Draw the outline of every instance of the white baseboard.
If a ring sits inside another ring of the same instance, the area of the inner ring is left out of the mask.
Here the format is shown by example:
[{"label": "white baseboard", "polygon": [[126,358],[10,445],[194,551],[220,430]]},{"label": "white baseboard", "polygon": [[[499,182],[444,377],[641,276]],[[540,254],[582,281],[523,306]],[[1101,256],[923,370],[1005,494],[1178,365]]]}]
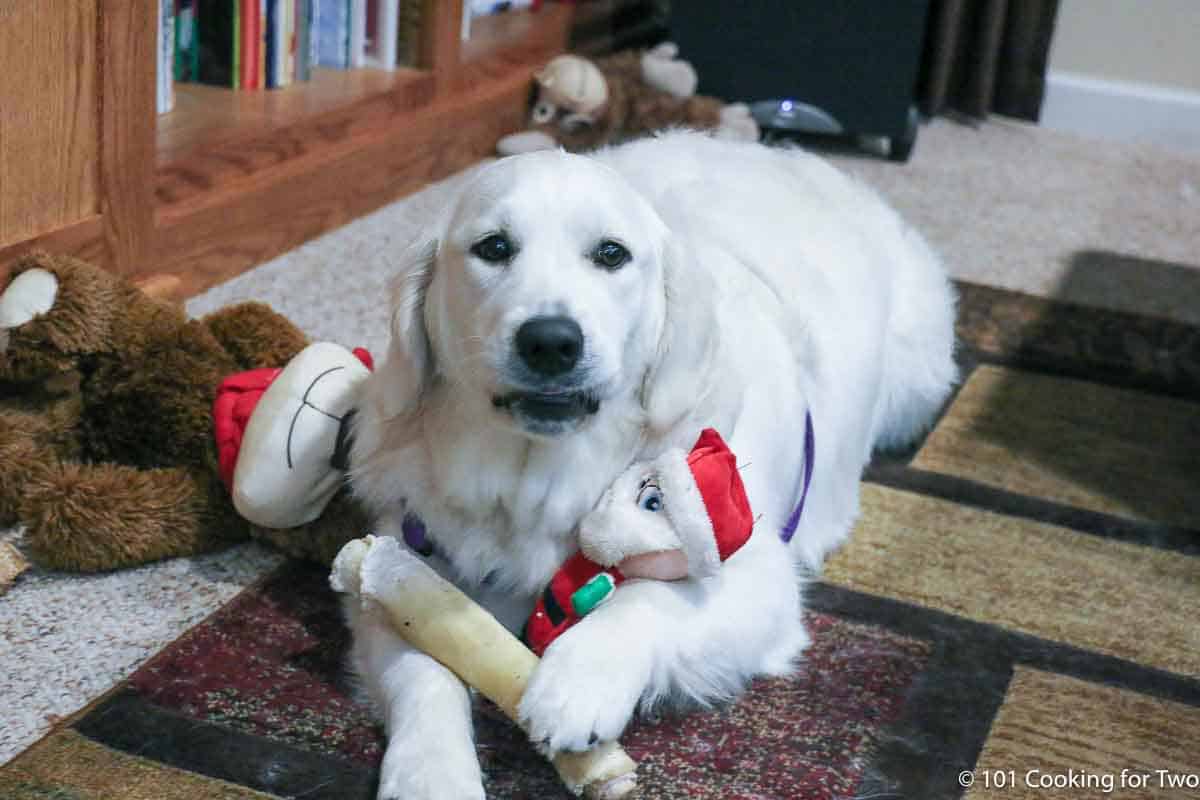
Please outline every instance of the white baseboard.
[{"label": "white baseboard", "polygon": [[1039,123],[1048,128],[1113,139],[1150,141],[1167,146],[1200,149],[1200,93],[1171,89],[1150,85],[1098,79],[1072,73],[1051,71],[1047,76],[1045,93]]}]

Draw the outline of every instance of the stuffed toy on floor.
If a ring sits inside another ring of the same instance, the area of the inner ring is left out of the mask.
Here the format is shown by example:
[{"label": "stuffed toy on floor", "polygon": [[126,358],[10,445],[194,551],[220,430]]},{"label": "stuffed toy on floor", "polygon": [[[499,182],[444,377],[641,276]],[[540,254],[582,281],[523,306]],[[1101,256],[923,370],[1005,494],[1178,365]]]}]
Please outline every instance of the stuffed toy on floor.
[{"label": "stuffed toy on floor", "polygon": [[539,657],[560,636],[609,598],[628,579],[673,580],[710,578],[751,538],[754,518],[735,457],[717,431],[708,427],[702,431],[690,452],[672,448],[651,461],[632,464],[615,481],[593,510],[581,520],[578,532],[580,550],[557,570],[531,613],[521,634],[524,641]]},{"label": "stuffed toy on floor", "polygon": [[746,105],[738,103],[728,104],[714,97],[696,95],[697,77],[693,66],[677,57],[677,48],[668,42],[646,51],[624,51],[593,60],[570,54],[556,57],[535,75],[537,93],[531,110],[529,128],[502,138],[496,147],[501,156],[560,147],[572,152],[580,152],[670,127],[681,127],[712,131],[719,137],[750,141],[757,140],[760,132]]},{"label": "stuffed toy on floor", "polygon": [[190,319],[176,306],[153,299],[119,277],[72,258],[40,254],[17,262],[8,285],[0,290],[0,527],[24,526],[24,549],[35,562],[50,568],[80,571],[106,570],[212,550],[257,535],[292,554],[329,563],[342,544],[365,531],[365,518],[342,491],[318,520],[282,530],[270,530],[250,524],[236,512],[221,477],[212,413],[218,386],[229,375],[250,369],[282,367],[307,345],[304,335],[288,320],[261,303],[246,303],[222,309],[201,319]]}]

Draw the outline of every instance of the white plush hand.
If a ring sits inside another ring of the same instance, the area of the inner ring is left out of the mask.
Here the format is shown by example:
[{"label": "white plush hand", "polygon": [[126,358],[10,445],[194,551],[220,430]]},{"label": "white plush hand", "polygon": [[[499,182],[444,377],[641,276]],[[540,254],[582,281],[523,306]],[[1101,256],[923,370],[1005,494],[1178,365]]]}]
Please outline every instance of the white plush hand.
[{"label": "white plush hand", "polygon": [[599,742],[617,739],[629,722],[650,679],[651,647],[621,622],[622,613],[600,613],[626,610],[603,608],[566,632],[549,647],[535,671],[519,705],[520,721],[534,743],[548,754],[564,751],[582,751]]},{"label": "white plush hand", "polygon": [[317,518],[343,484],[342,472],[331,464],[342,418],[357,405],[361,386],[369,371],[352,352],[332,343],[316,342],[297,354],[267,389],[252,414],[244,432],[234,476],[232,496],[237,511],[250,522],[270,528],[284,528],[304,524]]},{"label": "white plush hand", "polygon": [[691,97],[696,93],[698,78],[696,71],[689,62],[677,58],[678,48],[672,43],[665,43],[644,53],[641,60],[642,79],[649,86],[679,98]]},{"label": "white plush hand", "polygon": [[0,295],[0,329],[10,329],[18,327],[49,311],[53,307],[58,291],[58,279],[51,273],[42,269],[34,268],[26,271],[16,277]]},{"label": "white plush hand", "polygon": [[497,144],[497,153],[502,156],[507,156],[552,149],[557,146],[557,142],[549,135],[540,131],[522,131],[502,137]]},{"label": "white plush hand", "polygon": [[733,103],[725,106],[721,111],[720,116],[721,122],[716,131],[717,138],[736,141],[756,141],[760,138],[761,130],[751,114],[749,107],[743,103]]}]

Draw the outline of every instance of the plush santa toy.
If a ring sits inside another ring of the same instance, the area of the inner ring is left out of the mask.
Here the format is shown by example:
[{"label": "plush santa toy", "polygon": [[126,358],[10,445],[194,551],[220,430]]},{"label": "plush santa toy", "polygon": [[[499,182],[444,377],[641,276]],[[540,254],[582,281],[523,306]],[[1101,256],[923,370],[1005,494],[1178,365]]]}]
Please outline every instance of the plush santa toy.
[{"label": "plush santa toy", "polygon": [[672,449],[654,460],[633,465],[616,480],[593,512],[586,516],[579,527],[580,550],[555,573],[526,624],[522,638],[539,657],[556,638],[606,600],[624,580],[639,578],[662,580],[711,577],[751,536],[754,520],[734,456],[715,429],[704,429],[690,452]]}]

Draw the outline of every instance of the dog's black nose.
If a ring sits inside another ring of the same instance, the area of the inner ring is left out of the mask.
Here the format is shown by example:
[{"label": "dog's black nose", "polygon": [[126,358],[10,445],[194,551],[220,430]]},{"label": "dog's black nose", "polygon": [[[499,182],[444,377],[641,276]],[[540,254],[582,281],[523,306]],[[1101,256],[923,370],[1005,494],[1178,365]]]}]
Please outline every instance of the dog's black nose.
[{"label": "dog's black nose", "polygon": [[537,374],[545,376],[555,376],[567,372],[576,365],[582,354],[584,339],[580,326],[573,319],[563,316],[533,318],[523,323],[516,332],[515,341],[517,351],[522,361]]}]

